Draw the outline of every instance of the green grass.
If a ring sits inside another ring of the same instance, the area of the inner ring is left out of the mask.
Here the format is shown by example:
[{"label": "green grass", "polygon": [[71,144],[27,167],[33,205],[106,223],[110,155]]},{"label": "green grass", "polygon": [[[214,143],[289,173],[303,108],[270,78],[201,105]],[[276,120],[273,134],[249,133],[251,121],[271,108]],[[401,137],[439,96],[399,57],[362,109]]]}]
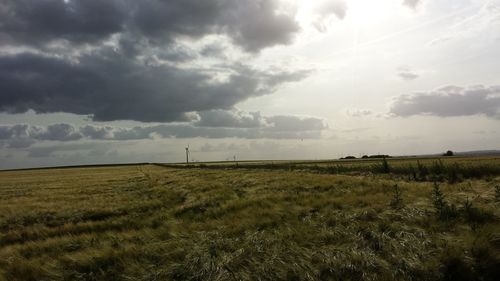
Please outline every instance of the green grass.
[{"label": "green grass", "polygon": [[[0,280],[496,280],[500,274],[500,214],[496,188],[500,183],[499,175],[461,176],[460,181],[446,181],[415,180],[394,172],[398,166],[414,163],[391,159],[387,162],[391,168],[390,173],[375,173],[370,169],[337,173],[318,172],[315,168],[333,165],[363,165],[372,167],[381,161],[334,163],[282,162],[280,168],[269,167],[270,163],[247,163],[251,168],[222,164],[193,167],[148,165],[0,172]],[[456,162],[464,167],[499,164],[495,159],[461,159],[443,160],[445,166]],[[444,208],[454,206],[453,216],[442,216]],[[436,184],[439,190],[441,206],[436,204]],[[430,166],[436,159],[418,160]]]}]

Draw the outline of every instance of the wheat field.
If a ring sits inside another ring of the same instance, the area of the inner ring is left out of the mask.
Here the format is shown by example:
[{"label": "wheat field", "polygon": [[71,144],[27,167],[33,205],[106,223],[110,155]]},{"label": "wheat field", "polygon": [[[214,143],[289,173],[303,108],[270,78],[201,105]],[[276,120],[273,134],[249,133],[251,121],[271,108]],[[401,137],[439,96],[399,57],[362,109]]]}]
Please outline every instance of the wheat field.
[{"label": "wheat field", "polygon": [[[442,177],[431,178],[431,163],[426,177],[413,176],[414,171],[407,170],[408,175],[397,172],[397,160],[389,160],[391,171],[376,173],[371,164],[364,174],[361,169],[309,169],[305,166],[352,165],[343,163],[327,164],[289,164],[269,167],[269,163],[246,168],[243,164],[214,167],[210,165],[143,165],[49,169],[0,172],[0,280],[496,280],[500,274],[500,175],[494,172],[466,174],[463,167],[456,178]],[[500,159],[471,159],[459,163],[470,167],[482,163],[495,171],[500,165]]]}]

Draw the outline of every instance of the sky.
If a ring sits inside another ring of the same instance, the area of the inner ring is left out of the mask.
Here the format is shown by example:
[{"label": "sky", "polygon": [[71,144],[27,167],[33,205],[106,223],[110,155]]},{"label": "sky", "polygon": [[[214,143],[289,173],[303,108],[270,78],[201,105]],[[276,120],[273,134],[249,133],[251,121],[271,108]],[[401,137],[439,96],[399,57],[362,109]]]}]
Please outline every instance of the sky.
[{"label": "sky", "polygon": [[189,145],[191,161],[274,159],[330,159],[350,155],[358,156],[369,154],[409,155],[500,148],[500,0],[126,0],[1,0],[0,8],[0,169],[89,164],[144,162],[180,162],[185,160],[185,147]]}]

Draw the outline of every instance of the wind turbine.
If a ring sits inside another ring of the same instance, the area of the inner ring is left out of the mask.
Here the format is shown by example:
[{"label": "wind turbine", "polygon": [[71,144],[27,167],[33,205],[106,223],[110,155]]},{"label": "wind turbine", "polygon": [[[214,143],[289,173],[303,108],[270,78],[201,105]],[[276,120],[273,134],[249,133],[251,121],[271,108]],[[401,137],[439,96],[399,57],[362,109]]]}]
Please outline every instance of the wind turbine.
[{"label": "wind turbine", "polygon": [[186,164],[189,164],[189,143],[187,147],[185,147],[186,155]]}]

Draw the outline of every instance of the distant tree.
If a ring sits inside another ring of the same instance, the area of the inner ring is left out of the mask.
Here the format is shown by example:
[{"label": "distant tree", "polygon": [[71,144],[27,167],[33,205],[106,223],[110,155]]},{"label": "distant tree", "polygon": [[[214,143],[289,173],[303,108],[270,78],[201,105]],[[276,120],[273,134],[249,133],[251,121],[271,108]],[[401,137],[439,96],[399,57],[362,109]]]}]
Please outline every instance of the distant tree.
[{"label": "distant tree", "polygon": [[341,158],[342,159],[356,159],[356,157],[354,156],[348,156]]},{"label": "distant tree", "polygon": [[365,159],[369,158],[369,156],[368,155],[364,155],[360,158]]},{"label": "distant tree", "polygon": [[447,152],[442,155],[445,156],[453,156],[454,155],[453,151],[449,150]]}]

